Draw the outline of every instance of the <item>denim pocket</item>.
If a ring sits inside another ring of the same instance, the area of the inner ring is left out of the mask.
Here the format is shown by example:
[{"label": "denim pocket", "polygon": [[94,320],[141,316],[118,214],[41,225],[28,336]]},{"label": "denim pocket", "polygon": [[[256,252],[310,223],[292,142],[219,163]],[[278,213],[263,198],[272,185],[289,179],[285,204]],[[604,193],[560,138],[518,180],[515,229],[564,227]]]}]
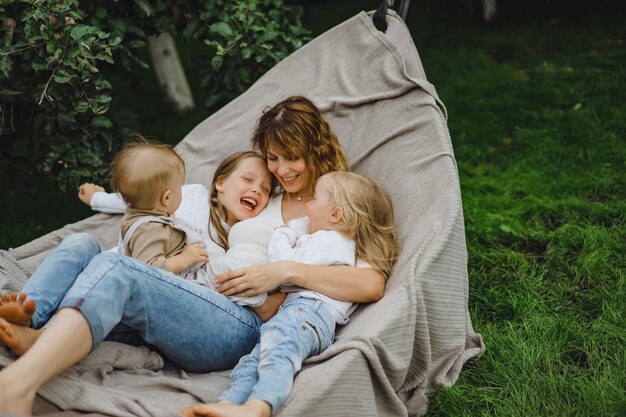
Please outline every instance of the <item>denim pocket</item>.
[{"label": "denim pocket", "polygon": [[303,331],[307,331],[306,327],[308,326],[313,332],[315,336],[315,338],[317,342],[317,346],[314,351],[315,342],[311,344],[311,349],[312,349],[310,353],[312,355],[317,355],[322,352],[323,349],[322,344],[322,338],[321,338],[316,326],[310,322],[309,321],[305,321],[306,325],[307,326],[303,325],[302,328]]}]

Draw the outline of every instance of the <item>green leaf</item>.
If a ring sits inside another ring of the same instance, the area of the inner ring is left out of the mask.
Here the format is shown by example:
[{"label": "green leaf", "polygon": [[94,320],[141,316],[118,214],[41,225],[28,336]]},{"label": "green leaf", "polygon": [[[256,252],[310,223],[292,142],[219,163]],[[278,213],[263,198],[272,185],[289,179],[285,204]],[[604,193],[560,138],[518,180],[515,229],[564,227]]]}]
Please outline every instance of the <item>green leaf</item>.
[{"label": "green leaf", "polygon": [[91,125],[95,127],[108,128],[112,127],[113,125],[111,121],[111,120],[106,117],[102,116],[97,116],[99,117],[96,117],[92,120]]},{"label": "green leaf", "polygon": [[152,13],[152,8],[149,3],[143,0],[135,0],[135,2],[139,7],[146,17],[149,17]]},{"label": "green leaf", "polygon": [[108,15],[107,14],[106,9],[103,7],[97,7],[95,11],[96,18],[97,17],[99,18],[103,18]]},{"label": "green leaf", "polygon": [[227,23],[223,22],[219,22],[210,26],[211,33],[215,33],[220,35],[227,39],[232,37],[233,35],[233,31],[231,27]]},{"label": "green leaf", "polygon": [[112,99],[112,97],[108,95],[104,94],[100,94],[94,98],[94,101],[100,104],[103,104],[110,103]]},{"label": "green leaf", "polygon": [[146,44],[146,42],[142,40],[138,39],[134,39],[128,43],[131,48],[141,48],[145,46]]},{"label": "green leaf", "polygon": [[128,23],[121,19],[111,19],[110,23],[112,28],[112,34],[122,37],[126,34],[128,27]]},{"label": "green leaf", "polygon": [[36,71],[43,70],[49,69],[48,68],[45,63],[45,62],[38,60],[32,62],[31,67],[31,68]]},{"label": "green leaf", "polygon": [[219,102],[221,98],[219,94],[213,94],[208,96],[205,102],[205,106],[210,108]]},{"label": "green leaf", "polygon": [[71,36],[74,40],[78,40],[82,38],[87,35],[94,34],[98,32],[99,32],[98,28],[92,26],[84,25],[77,25],[77,26],[73,28],[71,32]]},{"label": "green leaf", "polygon": [[64,113],[60,113],[57,115],[57,119],[61,127],[67,127],[68,125],[75,124],[76,122],[75,116],[70,114]]},{"label": "green leaf", "polygon": [[119,36],[115,36],[111,38],[109,44],[111,46],[115,46],[119,45],[122,41],[122,38]]},{"label": "green leaf", "polygon": [[221,66],[223,62],[223,56],[219,55],[217,55],[212,58],[211,63],[212,68],[214,71],[218,71]]},{"label": "green leaf", "polygon": [[82,113],[83,113],[89,110],[90,108],[89,104],[86,100],[82,100],[78,102],[75,108],[76,111]]},{"label": "green leaf", "polygon": [[71,81],[73,77],[74,76],[68,75],[55,75],[54,77],[54,81],[59,84],[65,84]]}]

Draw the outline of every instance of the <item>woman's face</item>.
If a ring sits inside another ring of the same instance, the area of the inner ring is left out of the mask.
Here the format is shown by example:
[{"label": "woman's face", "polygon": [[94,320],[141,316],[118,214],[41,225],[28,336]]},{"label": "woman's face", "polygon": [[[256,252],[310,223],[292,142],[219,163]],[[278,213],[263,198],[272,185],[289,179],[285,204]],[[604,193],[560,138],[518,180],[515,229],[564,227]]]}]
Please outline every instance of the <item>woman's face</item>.
[{"label": "woman's face", "polygon": [[308,179],[306,162],[302,157],[293,159],[284,157],[270,148],[266,151],[267,159],[267,167],[271,173],[275,175],[285,191],[289,193],[296,194],[306,189],[308,185]]},{"label": "woman's face", "polygon": [[218,192],[217,197],[220,202],[226,211],[227,215],[226,222],[231,226],[238,221],[248,219],[256,216],[264,209],[268,202],[271,189],[271,176],[265,164],[260,158],[250,157],[241,161],[235,170],[225,177],[217,180],[216,187]]}]

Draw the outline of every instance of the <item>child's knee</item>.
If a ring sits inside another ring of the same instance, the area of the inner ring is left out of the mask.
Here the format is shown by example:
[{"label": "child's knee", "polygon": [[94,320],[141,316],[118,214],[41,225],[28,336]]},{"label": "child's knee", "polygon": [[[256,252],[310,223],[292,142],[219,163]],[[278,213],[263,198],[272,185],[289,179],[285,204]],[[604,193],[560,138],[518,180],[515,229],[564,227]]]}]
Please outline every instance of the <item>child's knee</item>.
[{"label": "child's knee", "polygon": [[100,253],[100,248],[98,243],[93,236],[87,233],[75,233],[64,238],[60,246],[64,248],[71,248],[75,250],[79,250],[94,253]]}]

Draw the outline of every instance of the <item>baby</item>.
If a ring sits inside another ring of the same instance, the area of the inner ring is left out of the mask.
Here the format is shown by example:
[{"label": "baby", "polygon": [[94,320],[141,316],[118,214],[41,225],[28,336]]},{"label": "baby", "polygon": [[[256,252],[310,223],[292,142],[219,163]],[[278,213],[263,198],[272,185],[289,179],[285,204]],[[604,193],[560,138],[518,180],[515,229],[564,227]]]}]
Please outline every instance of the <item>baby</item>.
[{"label": "baby", "polygon": [[[118,249],[119,253],[141,260],[153,266],[164,269],[205,286],[215,288],[215,273],[207,262],[212,261],[219,263],[226,259],[223,248],[186,222],[173,216],[182,201],[182,187],[185,180],[185,165],[181,157],[169,145],[138,142],[125,146],[113,161],[110,175],[112,188],[120,194],[127,205],[122,221]],[[263,161],[254,154],[254,158],[246,153],[242,153],[235,163],[237,167],[251,171],[248,176],[255,178],[244,183],[254,192],[256,197],[253,202],[249,196],[245,202],[251,206],[247,215],[254,216],[261,212],[269,200],[270,176]],[[232,173],[216,176],[216,187],[223,195],[244,192],[234,185],[232,190],[225,190]],[[227,213],[225,221],[234,220],[242,216],[229,206],[229,198],[225,203],[220,200],[220,212]],[[261,305],[266,298],[264,294],[260,296],[235,299],[239,304],[255,306]],[[237,206],[242,204],[238,196]]]}]

